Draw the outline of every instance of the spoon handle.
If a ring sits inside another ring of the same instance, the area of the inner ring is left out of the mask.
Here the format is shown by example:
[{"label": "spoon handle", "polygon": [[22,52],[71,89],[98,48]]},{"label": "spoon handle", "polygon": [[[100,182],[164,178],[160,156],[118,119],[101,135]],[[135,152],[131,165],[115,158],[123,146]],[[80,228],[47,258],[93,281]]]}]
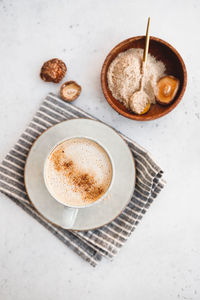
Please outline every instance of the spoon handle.
[{"label": "spoon handle", "polygon": [[144,68],[146,65],[147,58],[149,47],[149,31],[150,21],[150,17],[148,17],[148,20],[146,32],[145,47],[143,57]]}]

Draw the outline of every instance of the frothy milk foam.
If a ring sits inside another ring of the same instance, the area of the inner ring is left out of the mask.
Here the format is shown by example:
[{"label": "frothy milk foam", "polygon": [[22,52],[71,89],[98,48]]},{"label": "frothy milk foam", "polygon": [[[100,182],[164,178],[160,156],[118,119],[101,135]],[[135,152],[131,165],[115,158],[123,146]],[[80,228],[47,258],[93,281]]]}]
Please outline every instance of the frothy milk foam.
[{"label": "frothy milk foam", "polygon": [[67,205],[72,206],[84,206],[94,202],[100,198],[109,188],[112,178],[112,165],[107,153],[105,151],[98,143],[86,138],[73,138],[63,142],[57,146],[55,148],[50,154],[45,165],[45,176],[47,187],[54,198]]}]

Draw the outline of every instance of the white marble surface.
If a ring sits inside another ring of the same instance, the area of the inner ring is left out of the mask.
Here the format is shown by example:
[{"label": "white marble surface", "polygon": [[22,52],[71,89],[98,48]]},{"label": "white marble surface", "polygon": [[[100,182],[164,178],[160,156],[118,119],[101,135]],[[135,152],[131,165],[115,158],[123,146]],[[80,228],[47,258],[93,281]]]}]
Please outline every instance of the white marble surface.
[{"label": "white marble surface", "polygon": [[[1,60],[0,75],[0,159],[2,159],[21,133],[47,92],[58,92],[58,85],[42,82],[38,75],[41,64],[46,60],[53,57],[61,57],[68,65],[67,80],[74,79],[82,85],[83,91],[76,104],[112,125],[148,149],[166,172],[167,185],[127,243],[113,262],[104,260],[95,270],[82,260],[27,214],[4,196],[0,195],[0,300],[71,299],[132,299],[143,300],[200,299],[200,245],[199,230],[200,222],[199,213],[200,209],[199,192],[200,142],[199,132],[200,128],[200,70],[199,49],[200,43],[199,26],[200,2],[181,0],[155,1],[135,0],[101,1],[89,0],[20,1],[0,0],[0,56]],[[124,118],[111,109],[105,100],[101,90],[99,77],[102,64],[107,53],[117,43],[129,37],[145,33],[146,19],[150,15],[152,19],[151,34],[167,41],[177,48],[185,61],[188,72],[188,86],[183,100],[175,110],[164,118],[146,123],[135,122]]]}]

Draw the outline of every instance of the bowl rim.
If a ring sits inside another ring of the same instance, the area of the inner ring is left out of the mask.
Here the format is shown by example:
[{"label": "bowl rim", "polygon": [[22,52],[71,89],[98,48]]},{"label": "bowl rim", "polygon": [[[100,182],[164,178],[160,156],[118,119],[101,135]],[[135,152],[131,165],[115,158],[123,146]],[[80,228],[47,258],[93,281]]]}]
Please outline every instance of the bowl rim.
[{"label": "bowl rim", "polygon": [[[106,73],[107,75],[106,69],[108,65],[108,62],[112,56],[114,51],[116,51],[116,49],[121,48],[124,44],[128,44],[132,42],[138,40],[143,39],[146,37],[143,35],[139,35],[141,36],[136,36],[126,39],[119,43],[114,47],[111,50],[106,57],[103,64],[101,71],[101,85],[103,92],[104,95],[107,101],[113,109],[123,116],[133,120],[142,121],[148,121],[157,119],[167,114],[173,110],[180,102],[183,96],[186,89],[187,83],[187,72],[185,64],[180,54],[179,53],[172,45],[165,41],[159,38],[152,36],[150,36],[150,40],[152,40],[162,44],[169,48],[177,57],[180,62],[181,66],[183,70],[183,83],[182,88],[178,97],[171,105],[167,107],[167,109],[160,113],[156,115],[151,116],[143,115],[138,115],[124,111],[115,104],[111,99],[108,93],[107,78]],[[111,61],[109,64],[110,65]]]}]

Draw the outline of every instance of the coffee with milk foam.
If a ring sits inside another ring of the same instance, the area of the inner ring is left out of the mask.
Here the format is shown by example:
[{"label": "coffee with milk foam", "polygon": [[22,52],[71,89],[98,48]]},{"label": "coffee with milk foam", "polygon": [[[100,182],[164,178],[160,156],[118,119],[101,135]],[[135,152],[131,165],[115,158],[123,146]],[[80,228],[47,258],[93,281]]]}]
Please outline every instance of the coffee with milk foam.
[{"label": "coffee with milk foam", "polygon": [[50,154],[45,165],[45,180],[50,193],[56,199],[66,205],[78,207],[86,206],[96,201],[104,195],[110,186],[112,178],[112,165],[109,157],[105,150],[98,144],[92,140],[85,138],[73,138],[63,142],[57,146],[55,148]]}]

